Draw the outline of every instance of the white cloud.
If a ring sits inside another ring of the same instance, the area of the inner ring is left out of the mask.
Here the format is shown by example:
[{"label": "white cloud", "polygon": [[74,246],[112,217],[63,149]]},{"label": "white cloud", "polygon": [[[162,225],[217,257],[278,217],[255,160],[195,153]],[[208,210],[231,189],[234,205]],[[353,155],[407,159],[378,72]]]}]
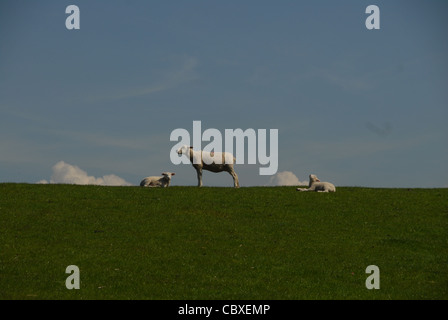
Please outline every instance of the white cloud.
[{"label": "white cloud", "polygon": [[53,173],[49,182],[46,180],[41,180],[36,183],[40,183],[38,184],[55,183],[75,184],[82,185],[96,185],[119,186],[128,186],[132,185],[132,184],[117,176],[113,174],[103,176],[97,178],[93,176],[89,176],[86,171],[83,170],[76,166],[68,164],[63,161],[60,161],[53,166]]},{"label": "white cloud", "polygon": [[308,185],[308,183],[306,182],[301,182],[295,174],[289,171],[282,171],[284,172],[279,172],[271,177],[269,182],[268,185],[273,186],[291,186]]}]

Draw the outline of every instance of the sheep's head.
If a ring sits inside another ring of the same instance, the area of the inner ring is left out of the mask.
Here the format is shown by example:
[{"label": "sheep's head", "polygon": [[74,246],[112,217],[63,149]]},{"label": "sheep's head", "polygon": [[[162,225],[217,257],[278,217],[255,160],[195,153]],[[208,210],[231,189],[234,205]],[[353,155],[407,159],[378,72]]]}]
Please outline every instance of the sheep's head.
[{"label": "sheep's head", "polygon": [[188,154],[188,150],[193,148],[191,147],[186,146],[188,145],[183,145],[182,147],[177,150],[177,152],[179,155],[184,154]]},{"label": "sheep's head", "polygon": [[316,175],[312,174],[309,175],[310,182],[320,182],[320,181]]},{"label": "sheep's head", "polygon": [[170,177],[176,174],[173,172],[163,172],[162,175],[170,179],[172,178]]}]

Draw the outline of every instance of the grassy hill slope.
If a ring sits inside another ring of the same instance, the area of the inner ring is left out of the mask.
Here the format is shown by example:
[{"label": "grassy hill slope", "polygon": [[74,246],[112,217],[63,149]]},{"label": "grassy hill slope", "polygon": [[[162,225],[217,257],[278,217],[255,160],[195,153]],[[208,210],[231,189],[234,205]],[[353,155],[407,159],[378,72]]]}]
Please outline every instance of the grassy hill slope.
[{"label": "grassy hill slope", "polygon": [[[58,185],[0,184],[0,299],[448,299],[448,189],[394,189],[340,188],[333,194],[296,192],[294,187],[209,188],[185,187],[155,188]],[[81,290],[67,290],[65,268],[75,264],[80,268]],[[367,290],[365,268],[376,264],[380,270],[380,290]]]}]

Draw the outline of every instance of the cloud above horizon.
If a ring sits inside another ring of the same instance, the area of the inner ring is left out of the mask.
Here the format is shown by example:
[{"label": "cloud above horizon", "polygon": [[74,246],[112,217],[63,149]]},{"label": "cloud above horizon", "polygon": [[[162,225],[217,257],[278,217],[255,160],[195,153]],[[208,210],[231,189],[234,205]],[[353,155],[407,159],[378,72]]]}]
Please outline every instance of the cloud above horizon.
[{"label": "cloud above horizon", "polygon": [[271,177],[268,184],[270,186],[295,186],[308,185],[308,183],[306,182],[301,182],[298,178],[293,172],[287,171],[282,171],[284,172],[279,172]]},{"label": "cloud above horizon", "polygon": [[131,186],[132,184],[124,180],[124,179],[113,174],[107,175],[100,177],[89,176],[86,171],[82,170],[77,166],[66,163],[63,161],[58,161],[52,168],[53,172],[50,181],[45,180],[41,180],[36,183],[41,184],[45,184],[49,183],[54,184],[66,184],[89,185],[119,186]]}]

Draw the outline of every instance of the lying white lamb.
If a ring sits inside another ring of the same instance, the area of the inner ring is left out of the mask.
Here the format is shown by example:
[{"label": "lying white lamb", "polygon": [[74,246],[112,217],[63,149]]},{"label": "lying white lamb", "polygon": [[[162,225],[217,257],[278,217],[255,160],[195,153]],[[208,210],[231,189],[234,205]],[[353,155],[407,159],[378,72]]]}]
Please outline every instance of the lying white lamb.
[{"label": "lying white lamb", "polygon": [[140,184],[140,186],[145,187],[169,187],[171,179],[171,177],[176,174],[175,173],[169,172],[164,172],[163,171],[162,176],[153,176],[147,177],[142,180]]},{"label": "lying white lamb", "polygon": [[335,187],[332,183],[326,182],[321,182],[316,175],[310,173],[309,178],[309,185],[308,189],[304,188],[298,188],[295,190],[300,191],[307,191],[326,192],[336,192],[336,188]]}]

